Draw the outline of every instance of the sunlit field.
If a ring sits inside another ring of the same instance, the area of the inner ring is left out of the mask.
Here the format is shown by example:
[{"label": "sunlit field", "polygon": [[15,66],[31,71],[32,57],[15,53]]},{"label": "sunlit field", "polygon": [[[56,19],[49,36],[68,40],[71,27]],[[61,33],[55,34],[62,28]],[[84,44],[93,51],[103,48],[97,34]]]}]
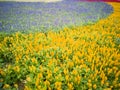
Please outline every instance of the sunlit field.
[{"label": "sunlit field", "polygon": [[[58,2],[52,2],[48,3],[44,2],[35,3],[29,2],[0,2],[0,90],[119,90],[120,88],[120,2],[82,2],[79,0],[63,0]],[[53,23],[55,19],[59,23],[57,24]],[[49,6],[49,10],[46,8]],[[35,23],[33,26],[33,22]]]}]

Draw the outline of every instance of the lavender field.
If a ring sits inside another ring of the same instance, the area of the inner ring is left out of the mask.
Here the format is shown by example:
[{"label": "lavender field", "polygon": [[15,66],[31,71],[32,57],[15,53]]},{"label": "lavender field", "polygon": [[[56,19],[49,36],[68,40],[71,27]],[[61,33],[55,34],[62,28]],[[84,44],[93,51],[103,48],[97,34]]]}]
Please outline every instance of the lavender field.
[{"label": "lavender field", "polygon": [[3,1],[1,0],[0,3],[0,90],[119,90],[120,88],[120,3],[116,2],[89,2],[82,0],[47,0],[45,1],[41,0],[37,0],[34,3],[33,0],[27,0],[23,2],[25,0],[21,0]]},{"label": "lavender field", "polygon": [[49,30],[53,30],[56,31],[61,29],[65,27],[79,26],[84,25],[91,24],[101,19],[102,18],[104,18],[111,14],[113,12],[113,8],[109,5],[103,2],[96,2],[92,3],[88,2],[81,2],[73,0],[64,0],[60,2],[49,3],[39,2],[0,2],[0,31],[6,32],[10,33],[19,31],[22,32],[33,32],[40,31],[45,32]]}]

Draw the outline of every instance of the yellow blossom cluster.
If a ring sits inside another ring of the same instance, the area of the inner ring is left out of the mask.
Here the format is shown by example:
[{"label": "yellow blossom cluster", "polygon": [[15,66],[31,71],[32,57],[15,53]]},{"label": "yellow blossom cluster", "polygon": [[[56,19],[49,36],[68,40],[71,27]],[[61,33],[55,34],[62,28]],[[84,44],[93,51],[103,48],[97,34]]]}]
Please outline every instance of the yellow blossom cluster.
[{"label": "yellow blossom cluster", "polygon": [[48,33],[38,33],[23,34],[19,32],[12,35],[4,38],[4,40],[0,42],[0,56],[4,61],[3,67],[0,67],[0,78],[0,82],[2,82],[2,88],[7,89],[12,88],[16,89],[21,88],[20,82],[25,90],[100,90],[118,90],[120,87],[120,3],[108,3],[114,7],[114,12],[107,18],[103,19],[99,21],[93,25],[88,25],[80,27],[67,28],[67,27],[62,30],[58,32],[49,31]]}]

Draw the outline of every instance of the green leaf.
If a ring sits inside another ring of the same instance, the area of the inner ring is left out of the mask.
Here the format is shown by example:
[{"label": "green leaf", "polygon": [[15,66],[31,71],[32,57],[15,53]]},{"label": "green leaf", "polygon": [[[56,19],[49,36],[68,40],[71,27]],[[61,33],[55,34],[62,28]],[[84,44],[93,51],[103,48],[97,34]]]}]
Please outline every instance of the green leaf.
[{"label": "green leaf", "polygon": [[1,58],[0,59],[0,63],[3,63],[4,60]]},{"label": "green leaf", "polygon": [[0,89],[2,87],[3,83],[1,81],[0,84]]},{"label": "green leaf", "polygon": [[47,86],[45,86],[44,85],[43,90],[47,90]]},{"label": "green leaf", "polygon": [[116,44],[118,44],[119,46],[120,42],[120,38],[116,38]]}]

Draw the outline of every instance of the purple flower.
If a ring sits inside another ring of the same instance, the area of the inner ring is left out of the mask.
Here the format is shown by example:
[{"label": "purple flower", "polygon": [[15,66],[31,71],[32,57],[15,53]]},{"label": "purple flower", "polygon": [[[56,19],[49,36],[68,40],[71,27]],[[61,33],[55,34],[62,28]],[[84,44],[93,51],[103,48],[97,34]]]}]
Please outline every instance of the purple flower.
[{"label": "purple flower", "polygon": [[[12,31],[22,31],[34,29],[39,29],[40,32],[44,26],[44,30],[46,30],[50,28],[54,29],[59,28],[64,26],[79,25],[88,24],[86,23],[92,22],[92,23],[102,18],[106,17],[111,13],[113,12],[113,8],[109,5],[105,3],[101,2],[93,2],[95,3],[87,2],[79,2],[76,0],[62,0],[64,1],[53,3],[46,3],[38,2],[40,3],[32,2],[34,3],[30,2],[0,2],[0,21],[7,23],[3,25],[2,26],[4,26],[4,30],[8,32],[8,33]],[[1,29],[1,24],[0,23],[0,27]],[[10,25],[7,25],[8,24]]]}]

